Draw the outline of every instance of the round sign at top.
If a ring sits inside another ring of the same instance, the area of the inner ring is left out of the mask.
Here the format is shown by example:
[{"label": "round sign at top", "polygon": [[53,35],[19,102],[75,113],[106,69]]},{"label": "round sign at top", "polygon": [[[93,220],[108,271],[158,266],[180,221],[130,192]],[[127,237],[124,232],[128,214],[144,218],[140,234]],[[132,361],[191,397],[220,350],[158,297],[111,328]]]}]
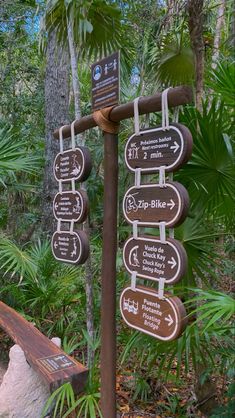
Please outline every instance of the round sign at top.
[{"label": "round sign at top", "polygon": [[188,128],[181,124],[175,123],[170,125],[168,130],[159,127],[152,129],[141,131],[139,135],[133,134],[126,143],[125,152],[125,161],[129,170],[134,171],[138,168],[147,173],[153,173],[159,170],[160,166],[164,166],[166,172],[172,172],[177,170],[188,161],[192,153],[192,147],[193,143],[192,136]]},{"label": "round sign at top", "polygon": [[70,149],[58,154],[55,159],[53,169],[54,175],[57,181],[68,182],[72,180],[77,180],[81,182],[87,179],[90,174],[92,166],[91,162],[91,158],[89,150],[87,147],[78,147],[74,149]]}]

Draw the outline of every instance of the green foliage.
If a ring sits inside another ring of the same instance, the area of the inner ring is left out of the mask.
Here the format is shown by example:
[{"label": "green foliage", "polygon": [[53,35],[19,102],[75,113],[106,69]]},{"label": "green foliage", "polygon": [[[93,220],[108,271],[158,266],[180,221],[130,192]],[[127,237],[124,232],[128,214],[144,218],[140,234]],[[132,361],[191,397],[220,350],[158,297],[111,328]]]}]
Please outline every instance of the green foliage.
[{"label": "green foliage", "polygon": [[57,413],[61,417],[63,413],[65,405],[69,408],[74,405],[75,401],[75,397],[73,389],[70,383],[68,382],[66,383],[65,383],[53,392],[53,393],[48,400],[42,412],[41,418],[42,417],[43,418],[47,413],[53,406],[53,413],[52,417],[55,418],[58,416]]},{"label": "green foliage", "polygon": [[25,273],[30,277],[34,277],[35,273],[35,265],[32,259],[29,254],[25,251],[20,249],[16,244],[7,238],[3,235],[1,235],[0,244],[0,256],[1,270],[4,271],[4,275],[10,272],[11,276],[18,275],[20,282],[23,280]]},{"label": "green foliage", "polygon": [[4,180],[7,175],[13,176],[16,172],[21,171],[25,172],[30,173],[36,172],[39,168],[41,164],[40,159],[27,150],[27,143],[14,135],[9,128],[6,127],[0,128],[0,181],[4,186],[5,184]]},{"label": "green foliage", "polygon": [[109,4],[104,0],[82,1],[66,0],[48,0],[46,7],[46,15],[42,22],[41,32],[45,31],[45,27],[50,31],[55,29],[61,42],[66,42],[67,36],[67,29],[68,21],[71,22],[74,36],[75,42],[79,49],[79,53],[87,57],[98,53],[101,57],[107,55],[109,52],[122,47],[122,34],[124,29],[121,20],[121,12],[115,4]]},{"label": "green foliage", "polygon": [[228,129],[228,122],[225,116],[225,111],[222,103],[218,109],[214,99],[209,110],[206,103],[203,104],[202,114],[195,109],[190,107],[185,108],[181,120],[190,130],[192,134],[194,143],[192,157],[186,166],[182,168],[176,178],[184,184],[188,190],[192,203],[193,212],[201,214],[205,211],[212,216],[223,217],[230,222],[234,214],[233,210],[234,200],[234,180],[235,176],[234,161],[231,139],[226,133]]},{"label": "green foliage", "polygon": [[[82,294],[79,290],[79,283],[82,284],[78,268],[73,266],[62,265],[54,259],[51,250],[49,241],[39,242],[23,250],[19,249],[11,240],[2,237],[0,248],[0,269],[10,274],[12,278],[20,280],[18,287],[13,280],[5,285],[1,287],[0,294],[2,299],[9,303],[13,301],[16,307],[25,307],[30,310],[37,320],[41,319],[46,320],[53,312],[53,321],[48,320],[49,325],[48,332],[56,332],[58,336],[63,337],[66,329],[68,333],[71,326],[72,331],[80,308],[78,304],[77,309],[72,309],[82,299]],[[81,306],[82,313],[85,306]]]},{"label": "green foliage", "polygon": [[234,62],[218,62],[216,69],[210,72],[210,78],[208,82],[209,87],[213,90],[215,95],[222,100],[223,103],[234,111],[235,99],[235,86],[234,82],[235,76],[235,69]]},{"label": "green foliage", "polygon": [[226,396],[228,399],[227,403],[225,405],[221,406],[214,411],[210,418],[232,418],[234,417],[235,403],[235,383],[231,383],[228,388],[226,395]]},{"label": "green foliage", "polygon": [[[212,290],[208,291],[200,289],[192,289],[196,294],[197,296],[184,303],[193,306],[196,301],[199,305],[195,310],[191,310],[191,314],[197,312],[197,318],[196,322],[200,323],[205,322],[205,324],[201,331],[203,334],[209,328],[213,329],[219,321],[220,327],[221,328],[225,327],[228,322],[232,317],[235,311],[235,300],[230,296],[224,293]],[[200,304],[206,300],[206,303]]]},{"label": "green foliage", "polygon": [[144,402],[147,402],[150,398],[152,394],[152,392],[149,384],[146,380],[145,377],[142,376],[138,373],[136,373],[135,378],[135,388],[134,393],[132,398],[133,400],[134,401],[138,399],[139,399]]},{"label": "green foliage", "polygon": [[93,393],[91,394],[87,394],[80,397],[74,404],[64,415],[62,418],[64,418],[68,417],[71,412],[73,412],[77,407],[78,412],[76,416],[78,418],[82,417],[87,418],[95,418],[99,417],[102,418],[103,416],[98,403],[100,399],[100,393]]},{"label": "green foliage", "polygon": [[163,37],[161,47],[156,43],[154,44],[149,53],[149,62],[152,67],[158,81],[166,85],[173,86],[184,84],[191,84],[194,78],[194,59],[192,50],[189,44],[188,36],[183,25],[182,28],[175,33],[171,33]]}]

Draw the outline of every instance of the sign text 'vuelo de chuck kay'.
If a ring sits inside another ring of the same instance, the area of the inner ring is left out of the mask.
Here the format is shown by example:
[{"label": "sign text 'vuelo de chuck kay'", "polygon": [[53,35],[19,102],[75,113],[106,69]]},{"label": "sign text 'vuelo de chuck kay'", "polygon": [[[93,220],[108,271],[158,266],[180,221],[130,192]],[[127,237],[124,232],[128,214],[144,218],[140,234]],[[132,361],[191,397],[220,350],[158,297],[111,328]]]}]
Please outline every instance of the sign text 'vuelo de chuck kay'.
[{"label": "sign text 'vuelo de chuck kay'", "polygon": [[123,250],[123,258],[125,267],[130,274],[134,271],[136,272],[138,277],[156,281],[163,277],[167,284],[174,283],[180,280],[187,270],[187,255],[185,250],[181,243],[175,239],[169,238],[163,243],[159,238],[148,236],[139,236],[136,238],[129,238],[125,243]]}]

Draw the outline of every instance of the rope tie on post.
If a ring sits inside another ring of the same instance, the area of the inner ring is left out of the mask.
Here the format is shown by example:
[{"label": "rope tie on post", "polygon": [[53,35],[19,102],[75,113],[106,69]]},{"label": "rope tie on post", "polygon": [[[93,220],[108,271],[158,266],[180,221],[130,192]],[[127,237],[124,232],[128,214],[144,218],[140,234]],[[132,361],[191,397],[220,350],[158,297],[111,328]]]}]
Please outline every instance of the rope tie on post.
[{"label": "rope tie on post", "polygon": [[110,119],[110,115],[112,110],[115,106],[110,106],[112,107],[109,107],[93,112],[93,117],[98,126],[100,127],[102,131],[112,134],[118,134],[120,124],[116,122],[111,121]]},{"label": "rope tie on post", "polygon": [[171,87],[169,87],[163,91],[162,94],[161,98],[162,116],[162,129],[165,130],[169,130],[169,118],[168,101],[168,97],[167,99],[168,92]]},{"label": "rope tie on post", "polygon": [[136,221],[133,221],[133,238],[136,239],[138,238],[138,220],[134,220]]},{"label": "rope tie on post", "polygon": [[135,131],[135,135],[139,135],[140,133],[140,128],[139,113],[139,109],[138,104],[139,106],[139,100],[141,96],[140,96],[136,98],[135,97],[133,104],[134,102],[134,123]]},{"label": "rope tie on post", "polygon": [[64,126],[63,126],[59,128],[59,133],[60,149],[60,153],[63,153],[63,130]]},{"label": "rope tie on post", "polygon": [[75,119],[71,124],[71,140],[72,150],[75,150],[75,132],[74,125],[76,121]]}]

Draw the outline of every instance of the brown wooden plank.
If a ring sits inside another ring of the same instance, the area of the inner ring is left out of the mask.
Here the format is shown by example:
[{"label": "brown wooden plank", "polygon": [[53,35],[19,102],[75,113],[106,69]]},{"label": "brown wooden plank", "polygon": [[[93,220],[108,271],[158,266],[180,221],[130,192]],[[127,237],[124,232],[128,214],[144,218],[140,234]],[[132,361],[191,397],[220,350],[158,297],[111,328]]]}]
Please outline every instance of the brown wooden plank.
[{"label": "brown wooden plank", "polygon": [[36,328],[13,309],[0,301],[0,327],[4,329],[7,334],[21,347],[25,354],[26,359],[35,371],[39,373],[44,380],[49,386],[51,392],[61,385],[66,382],[71,382],[71,383],[76,394],[82,391],[86,382],[88,371],[84,366],[68,355],[61,349],[56,346],[52,341],[45,336]]}]

